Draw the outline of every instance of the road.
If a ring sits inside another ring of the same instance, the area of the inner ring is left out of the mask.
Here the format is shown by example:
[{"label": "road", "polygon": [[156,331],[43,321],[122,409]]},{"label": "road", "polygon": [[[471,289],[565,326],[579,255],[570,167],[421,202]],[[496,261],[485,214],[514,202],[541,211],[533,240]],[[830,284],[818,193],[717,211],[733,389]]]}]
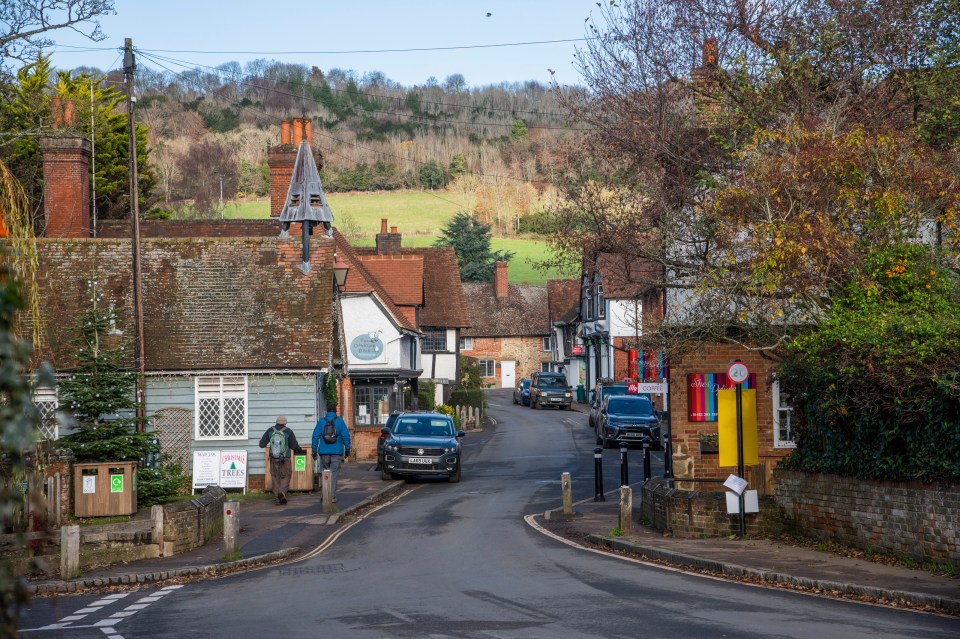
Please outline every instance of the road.
[{"label": "road", "polygon": [[[466,437],[463,479],[459,485],[430,480],[408,482],[409,494],[350,528],[334,545],[307,562],[178,587],[148,588],[120,597],[86,595],[33,601],[22,625],[28,638],[244,637],[477,638],[751,637],[882,638],[920,637],[931,639],[960,636],[958,620],[727,582],[635,564],[623,559],[572,549],[526,526],[522,516],[558,506],[560,473],[571,471],[576,498],[593,496],[593,439],[583,414],[564,411],[536,411],[512,405],[509,394],[500,391],[492,395],[490,413],[498,422],[494,428]],[[608,485],[618,484],[618,452],[605,451]],[[632,453],[631,481],[640,481],[639,454]],[[56,622],[71,624],[69,628],[48,628]]]}]

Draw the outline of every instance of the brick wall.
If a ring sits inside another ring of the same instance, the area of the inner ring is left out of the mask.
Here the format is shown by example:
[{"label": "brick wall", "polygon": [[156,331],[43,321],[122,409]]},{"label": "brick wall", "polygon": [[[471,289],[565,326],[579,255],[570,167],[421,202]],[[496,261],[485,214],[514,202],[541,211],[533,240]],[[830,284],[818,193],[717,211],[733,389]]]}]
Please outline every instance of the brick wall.
[{"label": "brick wall", "polygon": [[[281,225],[275,220],[143,220],[140,224],[140,238],[189,238],[212,237],[278,237]],[[131,229],[128,221],[105,220],[98,224],[97,233],[98,238],[120,238],[127,239],[131,237]]]},{"label": "brick wall", "polygon": [[[642,495],[640,513],[641,521],[661,532],[668,532],[678,537],[685,538],[714,537],[739,534],[739,518],[735,515],[727,514],[725,494],[717,492],[688,491],[671,488],[658,477],[645,482],[641,489]],[[760,513],[746,515],[747,535],[775,534],[782,530],[782,518],[774,500],[764,496],[760,501]]]},{"label": "brick wall", "polygon": [[164,557],[188,551],[203,545],[221,534],[223,529],[223,504],[227,495],[222,488],[215,486],[206,487],[200,496],[189,502],[180,502],[164,505]]},{"label": "brick wall", "polygon": [[[524,336],[522,337],[473,337],[473,350],[463,351],[464,355],[481,359],[495,359],[498,365],[504,360],[511,360],[516,361],[516,380],[530,377],[535,372],[540,372],[541,362],[550,362],[552,353],[543,351],[542,336]],[[484,378],[485,382],[494,383],[497,387],[501,387],[501,369],[497,368],[495,378]]]},{"label": "brick wall", "polygon": [[380,435],[380,426],[374,427],[355,427],[351,433],[351,443],[352,453],[357,460],[372,460],[376,459],[376,445]]},{"label": "brick wall", "polygon": [[[718,433],[718,422],[689,422],[687,375],[693,373],[725,373],[731,361],[741,359],[757,378],[757,408],[759,465],[746,467],[746,473],[751,489],[757,489],[761,495],[773,493],[772,471],[778,462],[789,453],[791,448],[774,448],[772,381],[775,364],[757,354],[732,344],[703,344],[671,366],[670,402],[673,451],[673,472],[678,482],[682,482],[683,478],[724,479],[730,474],[736,474],[736,467],[719,467],[719,455],[701,453],[699,439],[700,433]],[[690,490],[723,490],[718,484],[683,482],[678,487]]]},{"label": "brick wall", "polygon": [[902,482],[871,482],[831,475],[811,474],[782,470],[776,472],[774,497],[790,521],[805,535],[854,547],[911,557],[919,562],[931,559],[960,569],[960,486],[932,486]]}]

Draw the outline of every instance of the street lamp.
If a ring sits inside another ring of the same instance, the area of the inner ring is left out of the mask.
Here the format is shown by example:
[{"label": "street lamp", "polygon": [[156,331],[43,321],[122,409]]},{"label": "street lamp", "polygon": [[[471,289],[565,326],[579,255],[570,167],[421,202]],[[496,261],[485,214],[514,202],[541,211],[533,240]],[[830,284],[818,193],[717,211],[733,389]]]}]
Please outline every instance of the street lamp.
[{"label": "street lamp", "polygon": [[350,266],[347,262],[343,261],[339,256],[335,255],[335,259],[333,267],[333,273],[336,287],[338,291],[344,286]]}]

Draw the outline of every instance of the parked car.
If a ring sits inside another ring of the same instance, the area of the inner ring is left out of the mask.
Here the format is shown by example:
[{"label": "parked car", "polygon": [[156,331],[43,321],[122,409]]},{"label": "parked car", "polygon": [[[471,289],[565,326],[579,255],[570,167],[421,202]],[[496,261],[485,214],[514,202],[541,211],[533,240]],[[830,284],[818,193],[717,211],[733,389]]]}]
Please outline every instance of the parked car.
[{"label": "parked car", "polygon": [[528,405],[530,404],[530,390],[531,380],[528,378],[522,378],[513,392],[513,404]]},{"label": "parked car", "polygon": [[596,433],[596,443],[606,448],[623,442],[634,445],[642,445],[644,438],[649,438],[651,449],[662,450],[661,426],[649,397],[638,395],[607,395],[601,407]]},{"label": "parked car", "polygon": [[433,475],[446,475],[451,483],[459,482],[461,477],[461,440],[466,433],[455,429],[453,420],[449,415],[433,412],[405,412],[398,415],[390,431],[385,427],[380,432],[388,436],[383,445],[384,452],[381,473],[382,478],[387,480],[402,476]]},{"label": "parked car", "polygon": [[390,437],[393,428],[400,413],[398,410],[389,415],[386,424],[381,429],[380,435],[377,442],[377,463],[375,469],[377,471],[381,470],[383,466],[384,444]]},{"label": "parked car", "polygon": [[563,409],[570,409],[572,402],[573,393],[563,373],[551,372],[539,372],[533,374],[531,381],[529,402],[532,409],[540,409],[546,406],[553,406]]},{"label": "parked car", "polygon": [[614,395],[624,395],[628,394],[628,387],[627,383],[613,383],[609,382],[598,382],[591,392],[591,396],[590,407],[588,417],[588,424],[589,428],[596,430],[599,416],[602,404],[606,397]]}]

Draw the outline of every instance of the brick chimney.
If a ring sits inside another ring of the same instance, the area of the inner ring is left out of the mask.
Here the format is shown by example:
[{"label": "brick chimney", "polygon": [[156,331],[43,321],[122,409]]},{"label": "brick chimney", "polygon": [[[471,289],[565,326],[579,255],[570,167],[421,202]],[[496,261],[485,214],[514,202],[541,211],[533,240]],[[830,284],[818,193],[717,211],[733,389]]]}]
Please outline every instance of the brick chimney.
[{"label": "brick chimney", "polygon": [[[285,120],[281,122],[281,137],[279,145],[268,148],[267,160],[270,171],[270,217],[278,217],[285,203],[299,144],[305,138],[312,147],[312,121],[308,118],[295,118],[291,120]],[[312,150],[319,170],[323,169],[323,157],[317,148]]]},{"label": "brick chimney", "polygon": [[384,255],[401,254],[401,242],[402,236],[398,231],[396,226],[391,227],[388,234],[387,229],[388,223],[387,218],[382,218],[381,223],[381,231],[376,236],[376,253],[379,255]]},{"label": "brick chimney", "polygon": [[700,125],[706,127],[711,127],[718,122],[720,115],[720,103],[716,96],[719,92],[719,83],[717,79],[718,67],[717,38],[710,37],[705,39],[702,48],[702,66],[691,70],[691,78],[693,86],[695,104]]},{"label": "brick chimney", "polygon": [[508,262],[501,260],[495,261],[494,286],[495,294],[497,299],[506,299],[508,296]]},{"label": "brick chimney", "polygon": [[[40,138],[40,145],[43,163],[45,231],[45,237],[76,238],[90,237],[90,171],[91,143],[85,138],[73,135]],[[53,125],[55,129],[72,128],[75,124],[75,110],[72,101],[55,100],[53,107]]]}]

